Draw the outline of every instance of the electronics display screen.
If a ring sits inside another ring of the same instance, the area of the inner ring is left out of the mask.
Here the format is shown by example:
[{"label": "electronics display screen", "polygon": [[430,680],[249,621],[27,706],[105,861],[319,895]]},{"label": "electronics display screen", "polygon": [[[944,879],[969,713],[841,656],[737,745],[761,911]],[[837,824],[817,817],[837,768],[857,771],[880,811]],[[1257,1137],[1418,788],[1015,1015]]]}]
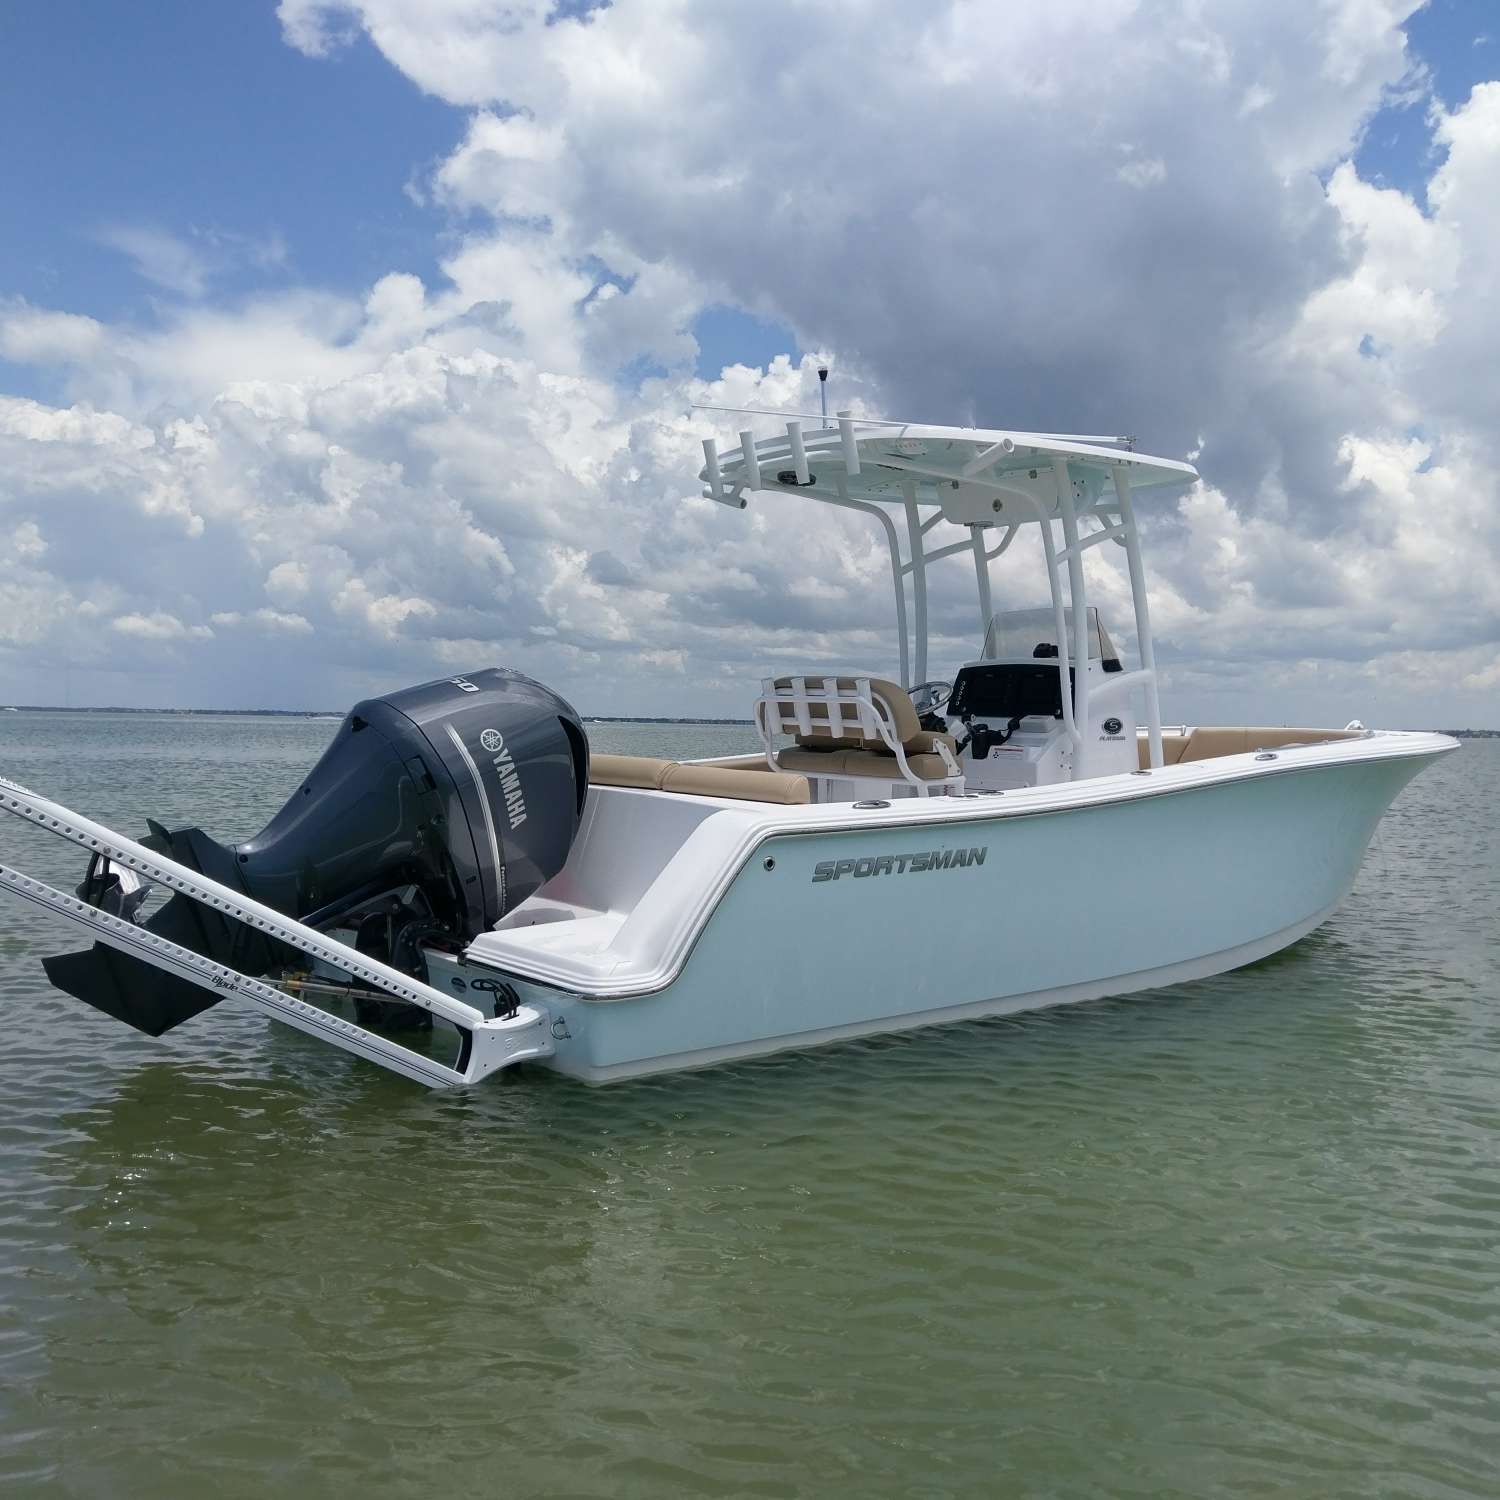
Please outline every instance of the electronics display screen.
[{"label": "electronics display screen", "polygon": [[958,674],[946,712],[950,718],[970,717],[1002,721],[1017,717],[1038,716],[1058,718],[1062,716],[1059,675],[1055,661],[1035,664],[991,663],[963,667]]}]

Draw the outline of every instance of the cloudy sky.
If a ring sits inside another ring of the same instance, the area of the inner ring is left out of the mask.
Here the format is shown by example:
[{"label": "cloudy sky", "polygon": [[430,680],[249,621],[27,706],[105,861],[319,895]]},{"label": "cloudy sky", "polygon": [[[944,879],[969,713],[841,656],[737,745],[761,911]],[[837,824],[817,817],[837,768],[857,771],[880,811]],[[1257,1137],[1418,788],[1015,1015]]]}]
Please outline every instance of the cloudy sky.
[{"label": "cloudy sky", "polygon": [[[1500,7],[1492,0],[649,0],[160,0],[144,8],[54,0],[0,12],[0,702],[341,708],[362,694],[488,663],[511,663],[559,687],[586,713],[743,714],[767,669],[827,665],[892,670],[895,650],[882,556],[862,523],[766,496],[738,514],[697,499],[704,402],[809,409],[819,356],[832,361],[835,404],[921,421],[1138,434],[1144,449],[1196,461],[1204,483],[1150,511],[1147,558],[1170,718],[1500,726]],[[972,656],[978,637],[971,580],[944,575],[934,666]],[[996,573],[997,605],[1040,602],[1038,559],[1019,542]],[[1095,550],[1097,599],[1127,639],[1119,578]]]}]

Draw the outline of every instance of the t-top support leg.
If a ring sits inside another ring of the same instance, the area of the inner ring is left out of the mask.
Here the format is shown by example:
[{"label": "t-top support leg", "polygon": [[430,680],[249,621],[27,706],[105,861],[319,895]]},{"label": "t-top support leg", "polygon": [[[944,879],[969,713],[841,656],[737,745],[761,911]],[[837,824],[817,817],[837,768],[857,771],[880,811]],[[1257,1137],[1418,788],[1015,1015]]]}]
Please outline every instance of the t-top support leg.
[{"label": "t-top support leg", "polygon": [[970,529],[974,556],[980,613],[980,641],[985,639],[993,614],[990,572],[984,536],[985,528],[974,524]]},{"label": "t-top support leg", "polygon": [[[1082,779],[1087,773],[1085,761],[1089,719],[1088,637],[1087,598],[1082,556],[1078,546],[1079,536],[1073,486],[1065,458],[1053,458],[1052,465],[1057,487],[1058,502],[1069,578],[1069,597],[1073,628],[1073,717],[1077,740],[1071,779]],[[1060,640],[1060,652],[1065,648]]]},{"label": "t-top support leg", "polygon": [[1146,586],[1127,474],[1124,466],[1116,465],[1113,470],[1113,480],[1124,529],[1123,541],[1125,546],[1133,601],[1139,658],[1142,671],[1147,674],[1145,685],[1145,701],[1148,733],[1149,763],[1152,768],[1160,768],[1164,762],[1161,734],[1161,716],[1158,684]]},{"label": "t-top support leg", "polygon": [[921,520],[916,498],[916,484],[908,479],[902,485],[913,588],[914,624],[913,681],[909,686],[919,685],[927,680],[928,648],[928,629],[926,559],[923,549]]}]

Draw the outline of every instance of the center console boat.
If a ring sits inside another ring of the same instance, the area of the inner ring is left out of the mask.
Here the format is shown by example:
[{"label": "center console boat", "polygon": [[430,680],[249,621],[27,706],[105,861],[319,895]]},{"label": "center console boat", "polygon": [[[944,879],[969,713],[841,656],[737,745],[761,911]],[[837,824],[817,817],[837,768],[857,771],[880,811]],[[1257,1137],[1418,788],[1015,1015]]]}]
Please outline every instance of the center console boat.
[{"label": "center console boat", "polygon": [[[45,962],[58,988],[154,1036],[229,997],[432,1087],[464,1085],[521,1062],[600,1082],[918,1027],[1154,989],[1252,963],[1308,934],[1347,896],[1375,826],[1402,786],[1454,741],[1428,733],[1319,728],[1163,726],[1136,512],[1198,478],[1190,464],[1138,454],[1131,440],[869,422],[841,412],[832,426],[792,414],[773,438],[704,441],[703,495],[737,512],[753,497],[856,511],[877,527],[889,550],[896,633],[886,672],[829,662],[778,666],[748,705],[761,745],[755,754],[700,760],[591,754],[581,721],[564,699],[521,674],[491,667],[356,704],[319,763],[263,832],[238,846],[154,824],[139,843],[3,779],[0,808],[76,844],[90,856],[87,877],[71,895],[0,864],[0,886],[74,924],[94,945]],[[954,554],[972,559],[977,596],[975,654],[939,679],[929,667],[928,567]],[[1087,552],[1121,554],[1132,601],[1133,651],[1124,657],[1088,597]],[[990,564],[1022,537],[1037,544],[1048,607],[995,612]]]}]

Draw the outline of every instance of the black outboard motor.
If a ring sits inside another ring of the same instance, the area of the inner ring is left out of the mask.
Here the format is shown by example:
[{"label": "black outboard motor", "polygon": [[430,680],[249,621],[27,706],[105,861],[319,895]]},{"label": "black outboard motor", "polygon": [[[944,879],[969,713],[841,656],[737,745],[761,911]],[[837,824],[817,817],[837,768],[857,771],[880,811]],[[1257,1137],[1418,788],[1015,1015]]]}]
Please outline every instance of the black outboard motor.
[{"label": "black outboard motor", "polygon": [[[460,949],[560,871],[576,835],[588,784],[588,742],[574,709],[546,687],[514,671],[492,668],[357,703],[305,782],[258,836],[236,846],[221,845],[196,828],[170,832],[153,822],[146,846],[319,930],[353,930],[357,949],[422,979],[422,944]],[[213,993],[98,943],[91,949],[44,960],[52,984],[150,1035],[159,1035],[217,1002]],[[274,973],[297,961],[282,944],[184,895],[175,895],[143,924],[147,929],[252,977]],[[129,899],[91,869],[79,895],[109,910]]]}]

